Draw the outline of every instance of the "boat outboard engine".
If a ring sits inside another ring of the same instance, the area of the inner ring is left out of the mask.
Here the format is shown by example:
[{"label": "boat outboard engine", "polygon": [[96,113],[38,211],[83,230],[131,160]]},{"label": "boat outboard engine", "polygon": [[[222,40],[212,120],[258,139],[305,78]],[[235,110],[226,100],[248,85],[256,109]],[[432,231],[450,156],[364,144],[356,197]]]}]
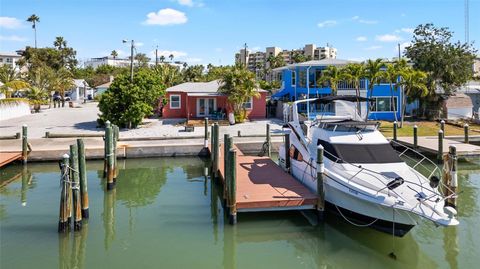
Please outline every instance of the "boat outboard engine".
[{"label": "boat outboard engine", "polygon": [[437,188],[439,184],[440,180],[437,176],[434,176],[430,177],[430,187],[435,188]]},{"label": "boat outboard engine", "polygon": [[395,179],[387,183],[387,185],[388,189],[392,190],[396,188],[404,183],[404,179],[401,177],[396,177]]}]

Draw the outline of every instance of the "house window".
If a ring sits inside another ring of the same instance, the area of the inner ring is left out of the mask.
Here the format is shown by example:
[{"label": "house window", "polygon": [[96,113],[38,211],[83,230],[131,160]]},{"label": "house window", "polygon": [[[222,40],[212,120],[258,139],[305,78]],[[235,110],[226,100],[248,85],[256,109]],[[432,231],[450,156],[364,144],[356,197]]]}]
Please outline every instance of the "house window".
[{"label": "house window", "polygon": [[170,95],[170,108],[173,109],[180,109],[181,107],[181,96],[179,95]]},{"label": "house window", "polygon": [[294,86],[296,85],[296,71],[292,71],[292,84],[291,82],[292,86]]},{"label": "house window", "polygon": [[397,97],[393,97],[393,105],[392,102],[392,98],[390,97],[375,97],[370,99],[374,99],[374,100],[370,102],[370,110],[373,112],[390,112],[397,111]]},{"label": "house window", "polygon": [[6,58],[6,62],[9,63],[13,62],[12,61],[12,58]]},{"label": "house window", "polygon": [[244,103],[243,104],[243,108],[248,109],[246,110],[251,110],[253,107],[253,97],[250,97],[248,101]]},{"label": "house window", "polygon": [[299,76],[299,87],[305,88],[306,86],[306,71],[300,71]]}]

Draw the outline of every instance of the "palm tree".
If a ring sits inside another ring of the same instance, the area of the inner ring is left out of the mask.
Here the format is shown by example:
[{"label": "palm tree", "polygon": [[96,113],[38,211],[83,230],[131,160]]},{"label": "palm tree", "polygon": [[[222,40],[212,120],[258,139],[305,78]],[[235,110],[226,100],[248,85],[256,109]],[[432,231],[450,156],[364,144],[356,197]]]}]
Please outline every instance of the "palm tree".
[{"label": "palm tree", "polygon": [[370,91],[370,96],[373,96],[373,91],[374,85],[375,85],[379,84],[382,79],[384,75],[384,73],[383,69],[385,65],[382,60],[382,59],[378,58],[375,60],[368,59],[365,63],[365,78],[367,78],[369,82],[368,87]]},{"label": "palm tree", "polygon": [[4,94],[6,98],[10,98],[12,93],[13,92],[24,89],[29,87],[29,84],[27,82],[23,81],[19,75],[12,66],[8,65],[4,65],[0,67],[0,82],[4,84],[0,87],[1,92],[4,93]]},{"label": "palm tree", "polygon": [[326,83],[330,86],[332,94],[333,95],[337,95],[338,83],[343,80],[344,77],[342,73],[342,70],[337,68],[336,66],[329,66],[322,72],[322,76],[317,80],[317,85]]},{"label": "palm tree", "polygon": [[116,66],[116,57],[118,57],[118,52],[115,50],[113,50],[110,55],[112,56],[114,61],[114,65]]},{"label": "palm tree", "polygon": [[35,113],[36,112],[39,112],[42,102],[48,98],[48,94],[44,89],[33,86],[28,90],[27,95],[27,97],[30,101],[31,104],[33,104]]},{"label": "palm tree", "polygon": [[163,63],[165,61],[165,57],[166,56],[162,55],[158,58],[161,60],[159,61]]},{"label": "palm tree", "polygon": [[58,49],[59,50],[63,49],[61,48],[66,48],[67,44],[67,42],[62,36],[58,36],[57,38],[56,36],[54,43],[53,42],[54,47]]},{"label": "palm tree", "polygon": [[[365,77],[364,66],[363,64],[355,63],[351,63],[347,65],[342,69],[343,73],[343,76],[346,81],[353,84],[356,92],[356,96],[360,98],[360,80]],[[360,116],[361,112],[360,102],[357,101],[357,111]]]},{"label": "palm tree", "polygon": [[242,65],[236,65],[234,68],[228,69],[222,74],[219,82],[220,86],[218,92],[225,94],[230,105],[233,107],[234,113],[236,117],[236,121],[241,122],[245,121],[246,115],[246,109],[243,105],[250,99],[248,98],[257,97],[259,94],[257,90],[257,83],[255,78],[255,74],[247,69]]},{"label": "palm tree", "polygon": [[397,103],[395,102],[394,95],[394,91],[398,90],[398,86],[400,85],[400,82],[402,74],[406,68],[407,64],[405,60],[403,59],[401,60],[394,62],[396,63],[386,65],[386,69],[384,73],[384,77],[388,82],[390,86],[391,101],[391,105],[393,109],[395,121],[398,121],[397,112]]},{"label": "palm tree", "polygon": [[174,55],[172,54],[170,54],[169,57],[171,62],[173,62]]},{"label": "palm tree", "polygon": [[66,91],[74,87],[73,77],[71,73],[68,69],[64,68],[61,68],[56,74],[56,75],[53,80],[52,84],[52,88],[57,91],[59,92],[62,97],[62,107],[66,106],[65,105],[65,95]]},{"label": "palm tree", "polygon": [[403,124],[405,113],[406,102],[407,96],[415,98],[419,98],[427,96],[429,91],[426,85],[427,74],[423,71],[415,70],[409,67],[404,69],[401,74],[401,80],[399,84],[404,89],[404,93],[402,96],[401,126],[403,126]]},{"label": "palm tree", "polygon": [[27,21],[32,23],[32,27],[34,30],[34,36],[35,44],[35,48],[37,48],[37,42],[36,27],[36,23],[40,21],[40,18],[34,14],[32,14],[27,20]]}]

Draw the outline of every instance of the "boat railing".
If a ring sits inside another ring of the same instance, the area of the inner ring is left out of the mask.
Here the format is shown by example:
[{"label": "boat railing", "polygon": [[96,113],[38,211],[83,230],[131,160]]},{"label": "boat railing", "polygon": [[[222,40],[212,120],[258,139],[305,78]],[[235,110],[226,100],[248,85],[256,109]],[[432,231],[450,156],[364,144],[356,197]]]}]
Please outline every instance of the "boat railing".
[{"label": "boat railing", "polygon": [[[395,196],[400,197],[406,201],[404,197],[393,189],[389,188],[389,184],[397,178],[390,176],[386,175],[376,171],[363,167],[360,165],[350,163],[331,153],[325,150],[323,151],[330,156],[335,159],[334,164],[337,165],[348,165],[360,170],[355,173],[347,177],[349,182],[360,174],[366,174],[374,178],[383,185],[376,190],[376,195],[386,189],[389,190],[388,194],[390,197],[392,192]],[[429,182],[425,181],[420,184],[416,182],[406,179],[402,178],[403,182],[420,187],[422,190],[431,193],[427,196],[426,200],[431,200],[431,198],[437,196],[443,198],[439,192],[429,188],[427,188],[422,184],[429,184]]]}]

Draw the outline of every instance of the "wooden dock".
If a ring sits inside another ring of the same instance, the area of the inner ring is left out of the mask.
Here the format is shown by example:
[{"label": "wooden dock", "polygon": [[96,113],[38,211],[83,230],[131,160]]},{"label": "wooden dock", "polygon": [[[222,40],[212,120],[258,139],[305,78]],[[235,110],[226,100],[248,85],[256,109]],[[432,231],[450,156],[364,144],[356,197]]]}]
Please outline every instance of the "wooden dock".
[{"label": "wooden dock", "polygon": [[[442,150],[444,154],[449,152],[449,146],[455,146],[457,151],[457,156],[462,157],[480,157],[480,146],[478,146],[457,141],[448,139],[443,139],[443,146]],[[421,151],[434,154],[438,153],[438,137],[424,137],[418,136],[418,145],[417,149]],[[396,141],[407,146],[412,147],[414,146],[414,137],[398,137]]]},{"label": "wooden dock", "polygon": [[[236,164],[236,206],[237,212],[279,211],[280,210],[292,210],[315,209],[318,201],[318,197],[284,170],[268,157],[249,156],[244,154],[233,144],[233,148],[237,151]],[[224,145],[220,145],[218,175],[219,179],[224,183],[225,174],[224,161]]]},{"label": "wooden dock", "polygon": [[0,152],[0,168],[8,164],[17,160],[21,160],[22,158],[22,152]]}]

